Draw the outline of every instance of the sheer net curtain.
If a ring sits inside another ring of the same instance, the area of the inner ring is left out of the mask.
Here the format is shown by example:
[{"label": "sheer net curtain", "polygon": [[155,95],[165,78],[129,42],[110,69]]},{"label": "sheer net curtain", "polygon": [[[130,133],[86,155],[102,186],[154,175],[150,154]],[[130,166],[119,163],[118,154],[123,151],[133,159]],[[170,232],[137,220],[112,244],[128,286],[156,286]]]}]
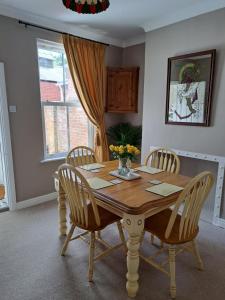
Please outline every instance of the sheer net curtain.
[{"label": "sheer net curtain", "polygon": [[101,44],[68,35],[63,35],[63,41],[71,74],[77,94],[86,113],[90,121],[96,126],[95,147],[96,156],[100,162],[109,160],[109,156],[104,116],[104,110],[106,79],[105,54],[106,46]]}]

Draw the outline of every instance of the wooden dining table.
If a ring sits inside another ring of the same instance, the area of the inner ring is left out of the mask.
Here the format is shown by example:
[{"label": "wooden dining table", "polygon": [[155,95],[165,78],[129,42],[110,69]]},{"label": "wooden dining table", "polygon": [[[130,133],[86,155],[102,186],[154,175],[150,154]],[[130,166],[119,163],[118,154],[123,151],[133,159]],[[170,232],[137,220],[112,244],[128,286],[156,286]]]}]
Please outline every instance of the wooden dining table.
[{"label": "wooden dining table", "polygon": [[[126,277],[127,281],[126,286],[129,297],[135,297],[138,291],[139,267],[139,253],[140,243],[144,228],[145,219],[173,205],[181,192],[178,192],[169,196],[165,197],[147,191],[145,190],[153,185],[148,180],[159,180],[163,182],[183,187],[189,182],[191,178],[186,176],[169,173],[164,171],[156,174],[151,174],[138,171],[142,178],[129,181],[123,180],[122,183],[97,190],[93,190],[97,203],[100,206],[121,217],[122,217],[124,226],[128,233],[127,250],[127,272]],[[59,183],[57,171],[54,176],[55,182],[55,187],[58,193],[59,227],[60,235],[67,235],[67,219],[66,196],[61,184]],[[87,178],[98,177],[108,181],[116,179],[108,173],[118,168],[118,161],[108,161],[103,163],[105,167],[100,169],[100,172],[96,173],[79,168],[77,169]],[[137,167],[138,165],[133,166]]]}]

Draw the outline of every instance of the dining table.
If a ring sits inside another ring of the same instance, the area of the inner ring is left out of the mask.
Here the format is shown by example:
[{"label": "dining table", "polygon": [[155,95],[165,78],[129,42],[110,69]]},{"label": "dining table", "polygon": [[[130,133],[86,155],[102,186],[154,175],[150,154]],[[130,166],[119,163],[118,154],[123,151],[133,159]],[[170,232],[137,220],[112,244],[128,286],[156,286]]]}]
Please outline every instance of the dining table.
[{"label": "dining table", "polygon": [[[133,180],[124,180],[120,183],[100,189],[93,190],[93,193],[96,199],[97,204],[107,210],[121,217],[123,221],[123,227],[128,231],[127,249],[127,263],[126,286],[127,292],[129,297],[134,298],[138,292],[139,286],[138,282],[139,278],[139,251],[144,229],[145,219],[173,205],[181,192],[180,191],[168,196],[162,196],[145,190],[153,185],[148,181],[157,180],[163,183],[167,183],[181,187],[185,187],[192,178],[183,175],[175,174],[164,171],[154,174],[138,171],[134,171],[140,174],[140,178]],[[67,216],[66,195],[58,178],[58,172],[56,171],[54,175],[55,188],[58,193],[59,228],[60,235],[67,235]],[[76,167],[86,179],[96,177],[109,181],[110,181],[116,178],[108,173],[118,168],[118,161],[114,160],[101,163],[105,166],[95,172],[85,170],[81,167]],[[135,168],[141,165],[136,164],[131,167]]]}]

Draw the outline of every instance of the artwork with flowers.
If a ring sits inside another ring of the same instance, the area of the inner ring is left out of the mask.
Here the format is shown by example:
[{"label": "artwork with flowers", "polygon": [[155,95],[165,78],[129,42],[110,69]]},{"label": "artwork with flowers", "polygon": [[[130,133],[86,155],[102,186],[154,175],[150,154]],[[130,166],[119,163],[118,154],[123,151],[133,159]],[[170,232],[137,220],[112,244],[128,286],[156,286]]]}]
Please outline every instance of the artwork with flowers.
[{"label": "artwork with flowers", "polygon": [[210,116],[212,97],[213,79],[216,51],[215,49],[175,57],[169,58],[168,63],[167,101],[166,110],[166,124],[201,126],[210,126]]}]

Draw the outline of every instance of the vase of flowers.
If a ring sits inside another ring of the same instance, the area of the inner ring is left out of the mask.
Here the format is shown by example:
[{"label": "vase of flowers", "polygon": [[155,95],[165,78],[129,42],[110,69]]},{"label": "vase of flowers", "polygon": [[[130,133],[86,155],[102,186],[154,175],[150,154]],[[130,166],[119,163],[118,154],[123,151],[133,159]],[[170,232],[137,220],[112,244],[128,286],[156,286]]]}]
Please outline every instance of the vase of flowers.
[{"label": "vase of flowers", "polygon": [[[140,154],[140,150],[136,147],[129,144],[128,144],[124,146],[122,145],[118,146],[110,145],[110,147],[109,148],[113,155],[114,160],[115,159],[119,159],[119,162],[118,173],[123,176],[128,176],[130,172],[130,161],[131,161],[137,158],[135,157]],[[129,161],[129,165],[128,163]]]}]

